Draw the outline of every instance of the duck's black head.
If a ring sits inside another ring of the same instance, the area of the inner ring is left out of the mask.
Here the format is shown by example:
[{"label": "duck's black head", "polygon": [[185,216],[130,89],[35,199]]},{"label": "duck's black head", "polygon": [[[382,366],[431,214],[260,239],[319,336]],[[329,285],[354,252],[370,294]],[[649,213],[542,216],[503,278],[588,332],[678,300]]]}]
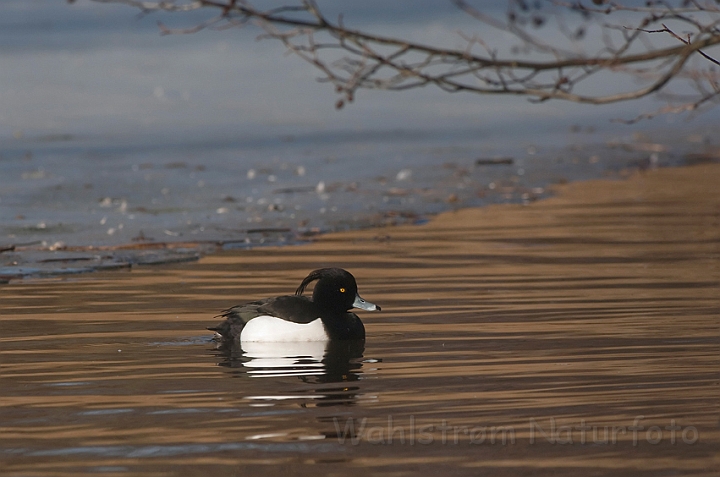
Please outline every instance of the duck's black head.
[{"label": "duck's black head", "polygon": [[313,302],[320,308],[335,312],[345,312],[354,307],[370,311],[379,311],[380,307],[366,301],[359,296],[356,281],[352,274],[343,269],[337,268],[323,268],[311,272],[302,282],[296,291],[296,295],[301,295],[310,282],[317,281],[313,291]]}]

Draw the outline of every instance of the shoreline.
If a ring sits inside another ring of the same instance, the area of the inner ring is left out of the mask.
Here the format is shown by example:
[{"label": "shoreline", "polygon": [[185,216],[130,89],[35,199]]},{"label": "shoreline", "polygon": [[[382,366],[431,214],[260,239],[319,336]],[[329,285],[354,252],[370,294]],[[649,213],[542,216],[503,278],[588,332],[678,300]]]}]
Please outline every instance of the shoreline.
[{"label": "shoreline", "polygon": [[[583,194],[573,196],[581,203],[588,199],[582,196],[594,187],[587,188],[598,181],[607,184],[622,183],[644,173],[662,170],[678,170],[707,165],[718,165],[717,151],[703,154],[685,154],[685,164],[658,167],[653,165],[637,166],[634,170],[624,169],[613,176],[555,184],[545,189],[543,198],[530,201],[504,203],[481,206],[459,206],[435,213],[429,213],[408,217],[400,216],[354,227],[347,227],[342,230],[310,230],[302,231],[285,228],[258,228],[246,230],[248,234],[254,234],[257,238],[254,242],[245,238],[218,240],[147,242],[139,241],[114,245],[91,245],[85,246],[39,247],[35,244],[6,245],[0,248],[0,258],[7,264],[0,267],[0,284],[31,278],[55,278],[65,276],[134,268],[138,266],[159,265],[197,261],[205,257],[235,250],[255,250],[271,247],[300,246],[310,244],[337,233],[371,234],[389,227],[396,229],[405,226],[415,227],[429,222],[444,221],[446,216],[465,210],[485,210],[500,206],[527,206],[538,200],[543,202],[552,201],[560,195],[582,188]],[[276,239],[264,240],[274,235]],[[505,160],[495,164],[505,164]]]}]

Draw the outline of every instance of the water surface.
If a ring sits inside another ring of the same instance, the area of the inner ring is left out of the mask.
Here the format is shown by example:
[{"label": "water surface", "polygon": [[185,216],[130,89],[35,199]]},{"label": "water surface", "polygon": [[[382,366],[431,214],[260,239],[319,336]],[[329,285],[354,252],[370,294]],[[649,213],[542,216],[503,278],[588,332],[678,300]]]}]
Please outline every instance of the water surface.
[{"label": "water surface", "polygon": [[[394,223],[410,223],[452,208],[542,199],[552,183],[602,177],[637,167],[684,164],[688,156],[717,150],[718,109],[689,122],[673,114],[631,126],[610,121],[631,118],[666,105],[654,99],[592,107],[557,101],[530,104],[525,98],[446,93],[431,87],[402,92],[358,91],[356,102],[339,110],[334,107],[337,97],[331,84],[316,81],[319,72],[287,51],[278,41],[256,41],[259,28],[210,29],[191,35],[160,35],[158,20],[171,27],[191,27],[216,12],[210,9],[182,14],[146,14],[130,6],[89,1],[3,0],[0,9],[0,251],[14,246],[14,253],[0,254],[0,278],[74,273],[146,263],[193,259],[220,246],[296,243],[309,234]],[[447,1],[359,2],[334,0],[319,3],[330,19],[342,13],[345,25],[381,34],[456,48],[467,45],[461,34],[496,39],[498,32],[484,27]],[[484,2],[483,11],[503,18],[507,7],[505,2]],[[599,89],[625,84],[616,77],[594,84]],[[488,167],[476,160],[509,158],[512,162]],[[592,51],[596,45],[589,28],[586,46]],[[537,32],[550,42],[552,27]],[[515,43],[507,38],[501,46],[510,49]]]},{"label": "water surface", "polygon": [[[716,190],[717,165],[645,172],[625,182],[593,182],[570,185],[560,197],[522,206],[496,206],[441,215],[428,224],[328,235],[309,245],[223,253],[191,264],[143,268],[58,279],[13,281],[0,288],[0,390],[0,460],[7,475],[228,475],[270,473],[288,475],[478,475],[716,475],[720,457],[720,427],[717,404],[720,371],[720,198]],[[362,296],[384,307],[381,313],[360,313],[368,331],[366,343],[218,351],[204,328],[217,322],[212,316],[223,308],[250,299],[291,292],[310,269],[330,265],[346,267],[356,275]]]}]

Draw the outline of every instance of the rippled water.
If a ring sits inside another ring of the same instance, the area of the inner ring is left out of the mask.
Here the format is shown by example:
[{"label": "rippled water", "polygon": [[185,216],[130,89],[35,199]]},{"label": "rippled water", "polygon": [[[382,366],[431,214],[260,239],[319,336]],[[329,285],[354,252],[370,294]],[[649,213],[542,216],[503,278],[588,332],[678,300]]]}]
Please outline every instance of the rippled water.
[{"label": "rippled water", "polygon": [[[206,258],[196,263],[60,279],[12,282],[0,288],[0,462],[6,475],[256,475],[262,472],[289,475],[477,475],[716,475],[720,462],[718,399],[720,388],[720,198],[716,188],[719,166],[711,166],[650,172],[626,182],[575,184],[562,197],[524,206],[501,206],[442,215],[429,224],[327,236],[310,245],[229,253]],[[362,296],[384,307],[381,313],[360,313],[367,329],[367,342],[218,351],[204,328],[217,322],[212,316],[224,307],[259,297],[292,292],[308,270],[327,265],[345,266],[357,276]]]}]

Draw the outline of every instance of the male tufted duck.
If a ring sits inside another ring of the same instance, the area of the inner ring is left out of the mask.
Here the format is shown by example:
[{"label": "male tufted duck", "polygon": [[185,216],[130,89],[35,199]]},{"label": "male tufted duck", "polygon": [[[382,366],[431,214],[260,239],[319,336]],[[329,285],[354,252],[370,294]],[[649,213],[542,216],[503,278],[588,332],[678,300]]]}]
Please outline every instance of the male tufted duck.
[{"label": "male tufted duck", "polygon": [[[278,296],[235,306],[224,311],[219,315],[226,319],[216,326],[208,329],[216,332],[216,336],[223,341],[272,342],[346,340],[365,339],[364,326],[356,314],[349,312],[352,307],[370,311],[379,311],[380,307],[366,301],[359,296],[355,279],[351,273],[339,268],[323,268],[311,272],[302,282],[293,296]],[[311,299],[302,295],[306,287],[317,279]]]}]

